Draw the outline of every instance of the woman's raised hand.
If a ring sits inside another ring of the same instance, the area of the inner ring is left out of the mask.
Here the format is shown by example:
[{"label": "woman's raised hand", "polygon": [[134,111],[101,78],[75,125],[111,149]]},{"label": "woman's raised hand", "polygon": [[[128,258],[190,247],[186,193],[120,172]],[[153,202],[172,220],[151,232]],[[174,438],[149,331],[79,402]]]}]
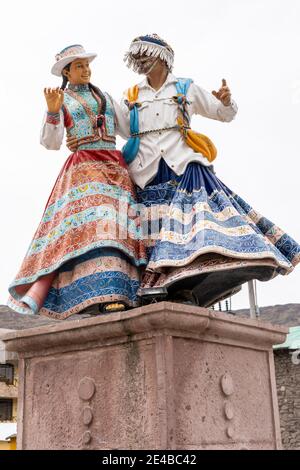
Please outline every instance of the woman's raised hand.
[{"label": "woman's raised hand", "polygon": [[61,88],[57,87],[58,88],[45,88],[44,91],[44,95],[47,103],[48,111],[48,112],[55,113],[59,113],[64,101],[64,92]]}]

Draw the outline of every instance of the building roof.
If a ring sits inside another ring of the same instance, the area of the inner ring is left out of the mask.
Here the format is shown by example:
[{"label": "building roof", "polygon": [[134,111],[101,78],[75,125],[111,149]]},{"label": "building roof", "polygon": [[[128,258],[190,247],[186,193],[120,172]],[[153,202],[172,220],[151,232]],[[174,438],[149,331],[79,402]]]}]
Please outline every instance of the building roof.
[{"label": "building roof", "polygon": [[295,350],[300,349],[300,326],[296,326],[298,327],[290,327],[289,332],[289,334],[288,334],[285,342],[281,344],[273,346],[274,349],[288,349]]},{"label": "building roof", "polygon": [[17,432],[17,423],[0,423],[0,441],[5,441],[11,438],[11,437],[15,437]]}]

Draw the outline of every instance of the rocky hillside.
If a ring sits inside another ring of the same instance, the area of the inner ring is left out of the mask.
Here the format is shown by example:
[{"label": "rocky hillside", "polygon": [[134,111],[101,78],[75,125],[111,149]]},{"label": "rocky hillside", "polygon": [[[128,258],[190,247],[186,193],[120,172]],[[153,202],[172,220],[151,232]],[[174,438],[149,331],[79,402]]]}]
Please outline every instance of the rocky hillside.
[{"label": "rocky hillside", "polygon": [[[24,329],[60,322],[60,320],[52,319],[37,315],[23,315],[15,312],[4,306],[0,306],[0,328],[11,329]],[[300,304],[288,304],[284,305],[280,305],[264,307],[260,308],[260,312],[261,314],[260,319],[264,321],[279,325],[294,326],[300,325]],[[89,313],[69,317],[66,321],[78,320],[90,317]],[[249,309],[243,309],[232,312],[236,315],[239,315],[243,317],[249,317]]]},{"label": "rocky hillside", "polygon": [[[300,326],[300,304],[287,304],[283,305],[279,305],[263,307],[260,307],[260,316],[261,320],[275,324],[289,326]],[[249,317],[249,309],[243,309],[233,312],[237,315],[240,315],[244,317]]]}]

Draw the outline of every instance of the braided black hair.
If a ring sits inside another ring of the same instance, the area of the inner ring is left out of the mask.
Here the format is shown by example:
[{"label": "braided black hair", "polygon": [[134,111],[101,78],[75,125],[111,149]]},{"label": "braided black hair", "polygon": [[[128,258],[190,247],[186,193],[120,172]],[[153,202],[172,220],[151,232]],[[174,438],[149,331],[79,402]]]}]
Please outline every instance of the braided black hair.
[{"label": "braided black hair", "polygon": [[63,73],[64,71],[68,71],[69,73],[70,69],[70,65],[72,64],[67,64],[69,65],[65,66],[62,72],[62,75],[63,81],[61,87],[62,90],[66,90],[65,89],[67,85],[69,80],[68,80],[67,76]]},{"label": "braided black hair", "polygon": [[[100,115],[104,116],[106,111],[107,101],[105,96],[99,88],[94,85],[90,83],[89,82],[89,87],[90,91],[93,91],[101,100],[102,105],[101,106]],[[100,127],[101,127],[103,120],[100,118],[98,118],[97,122],[97,126]]]}]

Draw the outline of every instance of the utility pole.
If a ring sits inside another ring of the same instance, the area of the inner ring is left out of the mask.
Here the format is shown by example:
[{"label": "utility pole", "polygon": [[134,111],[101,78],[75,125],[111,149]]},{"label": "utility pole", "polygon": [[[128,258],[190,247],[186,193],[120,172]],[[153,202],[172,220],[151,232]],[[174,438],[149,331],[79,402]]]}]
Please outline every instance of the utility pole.
[{"label": "utility pole", "polygon": [[250,318],[257,319],[255,318],[259,317],[259,308],[257,302],[257,301],[256,281],[257,280],[252,280],[248,282],[248,291],[249,295],[250,311]]}]

